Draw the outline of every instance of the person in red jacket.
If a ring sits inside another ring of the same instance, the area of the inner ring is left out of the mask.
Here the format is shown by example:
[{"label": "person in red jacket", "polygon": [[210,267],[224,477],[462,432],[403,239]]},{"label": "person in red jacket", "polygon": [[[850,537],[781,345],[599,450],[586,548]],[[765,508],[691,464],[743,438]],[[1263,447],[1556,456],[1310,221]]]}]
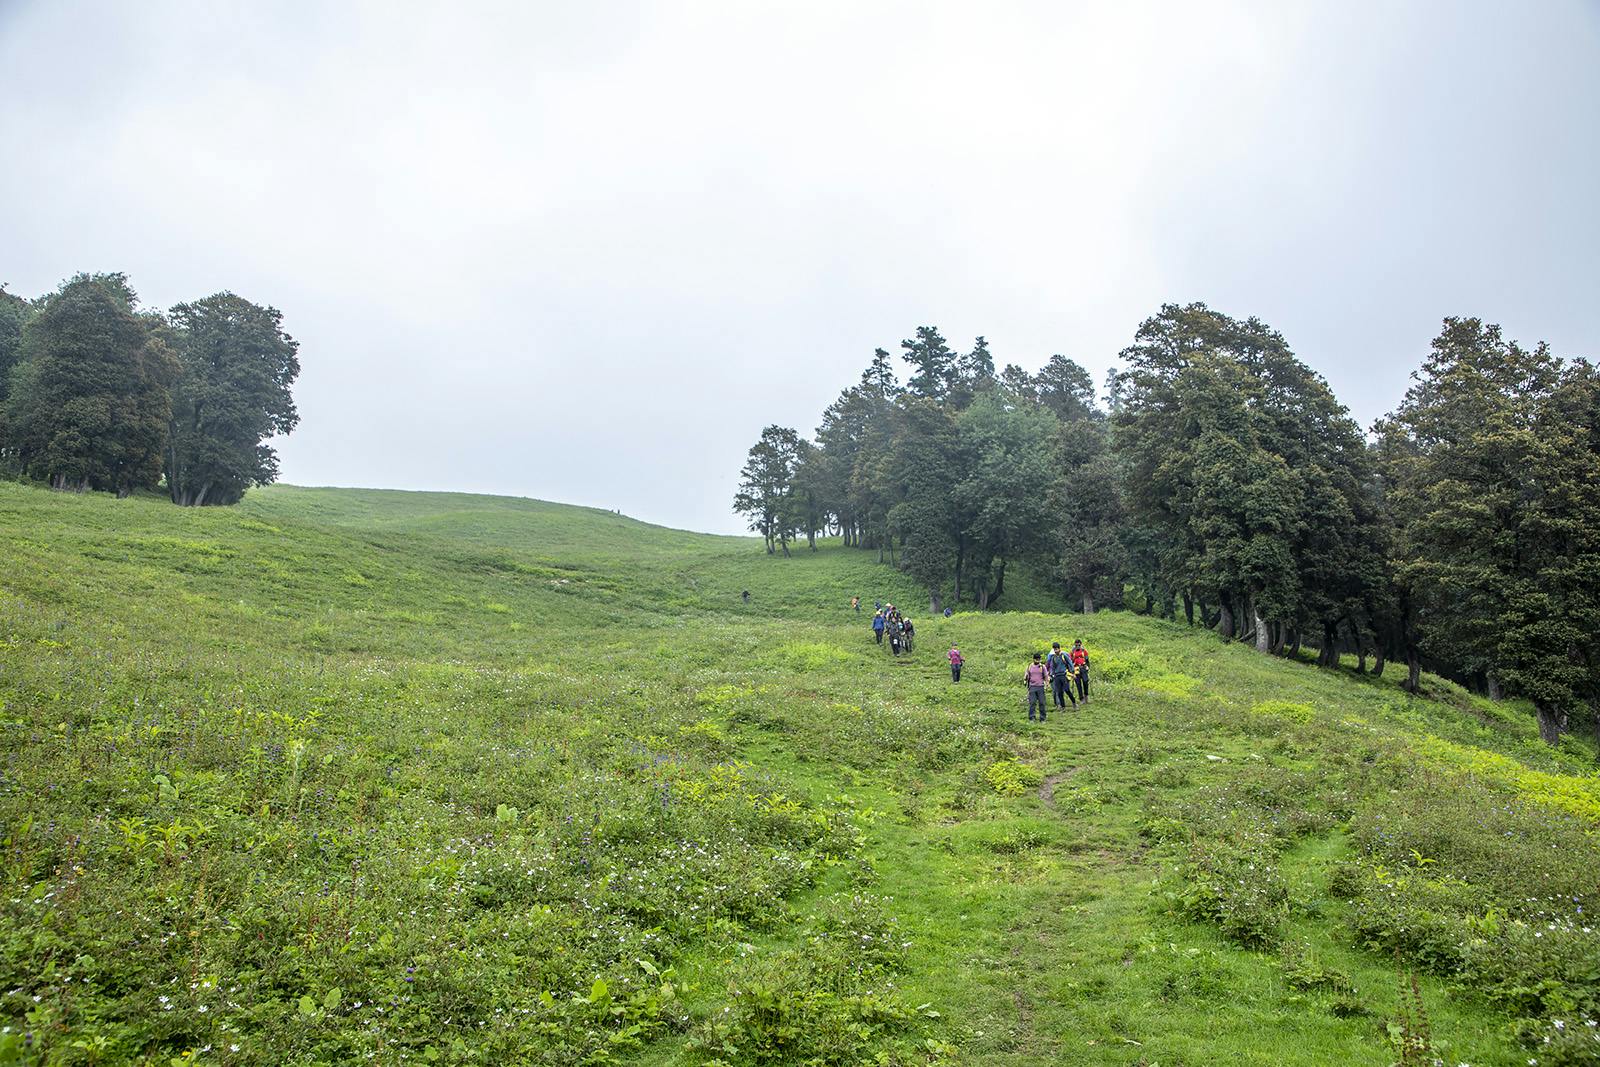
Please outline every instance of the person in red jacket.
[{"label": "person in red jacket", "polygon": [[1089,658],[1080,638],[1074,641],[1071,657],[1075,670],[1077,687],[1079,696],[1079,702],[1086,704],[1089,698]]},{"label": "person in red jacket", "polygon": [[948,657],[952,675],[953,682],[959,682],[964,659],[957,647],[953,644],[948,653]]}]

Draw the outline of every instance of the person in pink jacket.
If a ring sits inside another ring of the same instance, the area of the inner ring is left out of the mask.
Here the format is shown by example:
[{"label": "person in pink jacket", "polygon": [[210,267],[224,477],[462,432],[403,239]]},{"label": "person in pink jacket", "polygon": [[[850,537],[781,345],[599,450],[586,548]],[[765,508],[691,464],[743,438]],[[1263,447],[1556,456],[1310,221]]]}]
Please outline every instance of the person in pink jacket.
[{"label": "person in pink jacket", "polygon": [[959,682],[964,659],[954,643],[948,653],[953,682]]},{"label": "person in pink jacket", "polygon": [[1042,654],[1037,652],[1033,656],[1033,661],[1027,668],[1023,679],[1028,692],[1028,721],[1035,721],[1035,705],[1038,709],[1037,718],[1040,722],[1046,721],[1047,709],[1045,694],[1048,677],[1046,669],[1041,660]]}]

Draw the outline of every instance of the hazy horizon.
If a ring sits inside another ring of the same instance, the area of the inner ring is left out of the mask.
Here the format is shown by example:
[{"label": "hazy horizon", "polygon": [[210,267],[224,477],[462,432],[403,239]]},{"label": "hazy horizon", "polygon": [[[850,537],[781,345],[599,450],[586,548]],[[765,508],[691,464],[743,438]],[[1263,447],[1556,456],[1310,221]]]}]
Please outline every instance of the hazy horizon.
[{"label": "hazy horizon", "polygon": [[730,505],[743,453],[769,422],[809,432],[872,355],[932,323],[959,349],[986,335],[997,361],[1035,369],[1058,351],[1103,377],[1142,320],[1164,303],[1197,301],[1274,325],[1365,425],[1394,406],[1445,315],[1475,315],[1564,356],[1600,357],[1593,293],[1599,276],[1600,4],[1573,0],[1525,10],[1489,3],[1001,6],[983,11],[905,3],[769,9],[732,4],[543,6],[62,4],[0,0],[0,134],[11,149],[0,177],[0,282],[31,298],[78,271],[125,271],[148,306],[164,308],[223,289],[278,307],[300,346],[299,429],[278,444],[286,483],[481,492],[595,506],[674,528],[743,533]]}]

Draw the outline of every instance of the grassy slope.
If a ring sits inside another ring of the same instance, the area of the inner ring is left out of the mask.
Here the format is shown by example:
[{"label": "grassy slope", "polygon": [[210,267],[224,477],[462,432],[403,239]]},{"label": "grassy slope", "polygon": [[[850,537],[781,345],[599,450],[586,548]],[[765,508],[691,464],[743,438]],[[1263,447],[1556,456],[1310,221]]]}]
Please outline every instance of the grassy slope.
[{"label": "grassy slope", "polygon": [[[1598,795],[1583,746],[1545,753],[1525,716],[1434,683],[1435,700],[1410,700],[1382,682],[1267,659],[1174,624],[1106,612],[1089,619],[1018,611],[923,621],[916,657],[894,662],[874,647],[848,596],[922,603],[893,570],[839,547],[772,560],[753,541],[674,532],[598,511],[493,497],[274,487],[229,510],[179,511],[159,501],[64,496],[0,484],[0,724],[6,732],[0,811],[6,829],[8,924],[0,1014],[61,1062],[164,1057],[209,1044],[216,1062],[537,1058],[560,1063],[568,1031],[611,1032],[617,1019],[564,1006],[602,974],[616,991],[650,990],[631,962],[676,963],[674,1007],[612,1046],[623,1060],[705,1063],[709,1018],[750,1016],[752,987],[817,989],[783,970],[818,952],[817,916],[861,896],[896,922],[909,952],[838,987],[933,1006],[872,1027],[862,1046],[904,1063],[1391,1063],[1384,1021],[1396,1008],[1392,962],[1354,946],[1327,877],[1352,845],[1323,825],[1296,837],[1285,858],[1291,940],[1352,979],[1358,1011],[1332,1011],[1330,993],[1292,987],[1277,953],[1244,948],[1175,913],[1177,846],[1149,833],[1152,817],[1250,775],[1297,774],[1360,749],[1405,761],[1428,736],[1504,754]],[[1015,683],[1027,651],[1081,635],[1097,657],[1096,698],[1086,711],[1030,727]],[[1500,1007],[1429,977],[1422,991],[1449,1062],[1521,1062]],[[652,914],[628,903],[630,869],[664,880],[675,843],[694,839],[727,853],[672,870],[683,889]],[[209,827],[189,842],[132,844],[117,819]],[[762,1039],[748,1028],[723,1035],[729,1061],[754,1058]],[[970,667],[958,688],[941,665],[948,642],[959,639]],[[1255,713],[1268,699],[1308,705],[1310,722]],[[1060,609],[1022,580],[1008,607]],[[601,928],[625,947],[604,953],[589,944]],[[727,761],[743,763],[739,786],[719,785]],[[349,1005],[393,1003],[380,1021]]]}]

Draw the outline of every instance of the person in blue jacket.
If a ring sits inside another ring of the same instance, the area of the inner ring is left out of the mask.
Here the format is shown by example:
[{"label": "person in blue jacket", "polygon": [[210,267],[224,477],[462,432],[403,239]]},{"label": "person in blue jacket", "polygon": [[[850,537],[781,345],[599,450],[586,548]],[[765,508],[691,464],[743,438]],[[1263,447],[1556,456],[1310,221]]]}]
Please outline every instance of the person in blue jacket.
[{"label": "person in blue jacket", "polygon": [[882,645],[885,627],[885,620],[883,612],[879,610],[874,615],[872,622],[872,628],[874,632],[876,643]]}]

